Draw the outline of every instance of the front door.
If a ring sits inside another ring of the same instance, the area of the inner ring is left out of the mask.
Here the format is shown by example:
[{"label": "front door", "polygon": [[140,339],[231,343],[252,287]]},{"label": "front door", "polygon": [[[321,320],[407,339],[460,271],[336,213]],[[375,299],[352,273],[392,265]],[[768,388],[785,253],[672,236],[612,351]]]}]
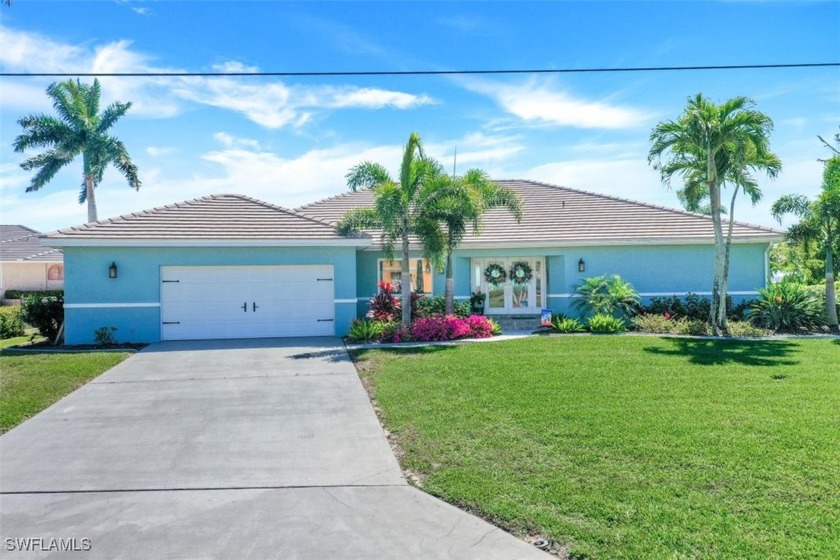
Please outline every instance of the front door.
[{"label": "front door", "polygon": [[472,259],[473,275],[473,290],[478,288],[487,295],[485,303],[485,314],[539,313],[542,306],[544,279],[544,259],[536,257],[507,257],[505,258]]}]

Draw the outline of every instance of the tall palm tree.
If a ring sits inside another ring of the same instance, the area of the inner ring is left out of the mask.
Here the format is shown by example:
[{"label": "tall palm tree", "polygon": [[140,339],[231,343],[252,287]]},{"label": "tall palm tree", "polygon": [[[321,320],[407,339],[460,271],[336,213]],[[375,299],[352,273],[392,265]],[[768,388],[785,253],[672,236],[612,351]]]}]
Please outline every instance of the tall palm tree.
[{"label": "tall palm tree", "polygon": [[788,241],[805,243],[816,242],[824,247],[825,255],[826,310],[827,321],[831,330],[836,333],[840,332],[838,325],[837,306],[833,258],[836,251],[840,251],[840,155],[835,155],[825,161],[822,190],[816,200],[810,201],[803,195],[787,195],[782,197],[772,205],[771,212],[780,224],[787,213],[800,217],[800,221],[789,228],[787,235]]},{"label": "tall palm tree", "polygon": [[722,206],[721,187],[728,180],[733,180],[740,175],[743,179],[740,188],[744,188],[751,164],[747,163],[747,154],[754,148],[760,150],[768,146],[768,138],[773,126],[769,117],[753,109],[754,102],[745,97],[736,97],[718,105],[698,94],[689,99],[683,114],[675,121],[664,121],[654,128],[650,136],[652,146],[647,160],[660,172],[663,183],[668,185],[674,176],[682,177],[688,187],[697,188],[702,185],[708,196],[715,241],[715,252],[710,321],[715,335],[728,334],[726,317],[727,245],[722,226]]},{"label": "tall palm tree", "polygon": [[80,204],[88,202],[88,222],[97,221],[95,189],[102,179],[105,168],[111,164],[126,178],[130,186],[137,191],[141,185],[137,168],[131,159],[123,142],[109,134],[108,130],[128,111],[132,104],[116,102],[109,105],[100,113],[101,86],[96,78],[92,85],[70,80],[51,84],[46,91],[59,118],[41,114],[34,114],[23,117],[18,121],[24,132],[14,140],[13,147],[17,153],[33,148],[47,148],[44,152],[27,159],[20,165],[25,171],[38,170],[25,192],[33,192],[41,189],[65,166],[69,164],[81,153],[83,162],[83,180],[78,200]]},{"label": "tall palm tree", "polygon": [[[454,310],[454,278],[453,253],[470,229],[477,234],[482,230],[484,215],[490,210],[496,208],[504,208],[513,214],[518,223],[522,218],[522,202],[519,196],[514,190],[494,183],[484,171],[472,168],[462,176],[456,176],[437,192],[435,198],[423,208],[422,219],[427,220],[429,234],[423,236],[426,240],[442,240],[442,252],[445,259],[445,312],[450,315]],[[432,254],[440,255],[441,251],[433,245],[427,249]],[[433,231],[442,228],[439,233]]]},{"label": "tall palm tree", "polygon": [[363,162],[352,168],[346,177],[349,190],[371,189],[375,197],[374,208],[357,208],[346,213],[336,225],[340,233],[347,234],[367,229],[380,230],[384,256],[392,259],[395,254],[395,243],[400,245],[401,275],[402,323],[409,324],[411,320],[411,288],[409,260],[411,238],[417,236],[422,241],[426,257],[438,253],[442,247],[442,241],[422,218],[421,211],[432,199],[436,191],[446,185],[450,180],[439,163],[425,156],[419,135],[413,132],[405,145],[400,170],[399,181],[395,181],[381,164],[370,162]]}]

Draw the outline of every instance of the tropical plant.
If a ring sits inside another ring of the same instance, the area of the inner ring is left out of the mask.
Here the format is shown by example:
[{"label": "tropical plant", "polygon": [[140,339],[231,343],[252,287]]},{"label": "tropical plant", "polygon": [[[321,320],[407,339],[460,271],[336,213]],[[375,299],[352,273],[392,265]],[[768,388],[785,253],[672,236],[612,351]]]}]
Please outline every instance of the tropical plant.
[{"label": "tropical plant", "polygon": [[435,252],[444,257],[446,312],[452,314],[454,307],[454,276],[453,253],[470,229],[475,235],[481,232],[485,214],[495,208],[506,208],[515,218],[518,224],[522,216],[522,203],[518,194],[511,189],[494,183],[485,172],[477,169],[471,169],[461,176],[453,176],[446,184],[421,211],[423,223],[422,230],[426,231],[425,237],[430,240],[437,239],[443,245],[435,248]]},{"label": "tropical plant", "polygon": [[749,316],[750,322],[757,326],[775,331],[788,332],[812,331],[817,329],[824,321],[822,302],[818,294],[798,283],[781,281],[759,290],[760,297],[754,301]]},{"label": "tropical plant", "polygon": [[486,294],[480,291],[480,289],[476,289],[470,296],[469,304],[472,311],[478,313],[483,313],[486,299]]},{"label": "tropical plant", "polygon": [[[664,184],[669,185],[674,176],[682,177],[684,186],[680,191],[682,201],[689,203],[688,208],[697,210],[708,197],[708,212],[712,219],[715,243],[715,252],[712,297],[709,319],[714,335],[727,334],[726,298],[728,275],[729,246],[731,242],[735,198],[739,190],[746,192],[754,202],[761,196],[757,185],[750,175],[750,171],[763,171],[774,177],[781,166],[780,160],[768,150],[768,138],[773,126],[771,118],[753,109],[754,102],[745,97],[736,97],[718,105],[698,94],[689,100],[683,114],[675,121],[666,121],[658,124],[650,134],[651,145],[648,160],[659,173]],[[733,186],[728,233],[724,238],[722,219],[723,211],[721,189],[727,183]]]},{"label": "tropical plant", "polygon": [[628,317],[635,313],[640,303],[640,298],[634,287],[618,275],[600,276],[583,279],[575,288],[576,296],[572,301],[573,307],[583,314],[599,314],[614,315],[620,317]]},{"label": "tropical plant", "polygon": [[486,317],[488,323],[490,324],[492,336],[498,336],[502,334],[502,328],[500,324],[495,320],[489,317]]},{"label": "tropical plant", "polygon": [[376,320],[364,319],[357,319],[352,322],[347,336],[350,341],[358,343],[362,343],[373,342],[379,340],[384,330],[385,323]]},{"label": "tropical plant", "polygon": [[803,195],[786,195],[775,202],[771,208],[772,215],[781,223],[784,216],[790,214],[797,216],[801,221],[789,227],[786,238],[793,243],[816,243],[822,247],[825,258],[826,319],[830,329],[835,333],[839,333],[834,268],[834,252],[840,252],[840,155],[835,155],[825,161],[823,177],[822,191],[814,201],[810,201]]},{"label": "tropical plant", "polygon": [[21,313],[21,318],[25,323],[29,324],[38,329],[41,335],[51,340],[55,340],[64,321],[64,300],[63,296],[43,297],[35,295],[26,297],[22,302]]},{"label": "tropical plant", "polygon": [[419,135],[413,132],[404,148],[398,181],[394,180],[381,164],[370,162],[363,162],[352,168],[346,176],[348,186],[352,192],[368,188],[374,196],[374,208],[359,208],[348,211],[337,223],[337,230],[344,235],[368,229],[380,229],[383,252],[387,258],[394,258],[396,244],[400,245],[402,300],[402,322],[406,325],[410,324],[411,318],[410,270],[409,263],[410,240],[414,235],[419,237],[427,257],[434,257],[437,261],[443,249],[443,241],[439,234],[429,227],[428,219],[421,219],[421,212],[431,201],[437,190],[451,182],[439,163],[425,156]]},{"label": "tropical plant", "polygon": [[378,282],[378,293],[368,301],[369,309],[366,317],[378,321],[389,322],[395,319],[396,315],[400,312],[400,302],[394,295],[394,288],[389,282]]},{"label": "tropical plant", "polygon": [[137,168],[131,159],[123,142],[109,133],[109,129],[130,109],[131,103],[114,102],[100,112],[101,87],[97,78],[92,85],[72,80],[52,83],[46,91],[59,118],[40,114],[31,114],[17,121],[24,131],[13,142],[14,151],[21,152],[33,148],[47,148],[44,152],[27,159],[20,165],[25,171],[37,170],[25,192],[38,191],[48,183],[58,172],[81,154],[83,162],[83,179],[78,200],[80,204],[87,202],[88,222],[97,222],[97,210],[95,189],[102,180],[106,167],[111,164],[125,177],[131,188],[138,190],[141,185]]},{"label": "tropical plant", "polygon": [[585,331],[585,327],[578,319],[565,317],[561,314],[552,317],[551,326],[552,330],[562,333],[577,333]]},{"label": "tropical plant", "polygon": [[624,332],[626,331],[626,322],[621,318],[615,317],[610,314],[599,313],[592,316],[587,320],[586,325],[589,331],[593,333],[606,334],[612,334]]}]

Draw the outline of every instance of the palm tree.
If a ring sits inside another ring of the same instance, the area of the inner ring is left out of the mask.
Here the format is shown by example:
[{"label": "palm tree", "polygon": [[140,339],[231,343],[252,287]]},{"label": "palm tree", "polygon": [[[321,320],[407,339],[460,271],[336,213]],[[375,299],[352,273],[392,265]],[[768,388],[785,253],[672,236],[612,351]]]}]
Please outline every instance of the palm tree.
[{"label": "palm tree", "polygon": [[652,146],[647,160],[660,172],[663,183],[668,185],[674,176],[683,177],[686,187],[702,193],[708,192],[709,208],[713,224],[715,243],[715,252],[710,321],[714,335],[728,334],[726,317],[727,245],[722,226],[721,186],[729,180],[743,188],[748,187],[749,170],[770,168],[769,164],[763,167],[748,157],[752,150],[762,154],[767,153],[768,137],[772,129],[772,121],[764,114],[752,109],[754,103],[746,97],[737,97],[717,105],[699,94],[689,99],[683,114],[675,121],[666,121],[658,124],[650,134]]},{"label": "palm tree", "polygon": [[448,315],[454,312],[454,278],[453,255],[454,251],[466,235],[469,228],[477,235],[482,229],[484,215],[490,210],[496,208],[505,208],[513,214],[518,223],[522,218],[522,201],[515,191],[492,182],[485,171],[472,168],[462,176],[455,176],[434,194],[437,194],[423,209],[420,219],[425,220],[424,230],[429,232],[422,236],[431,241],[440,240],[443,249],[427,241],[427,251],[435,256],[442,253],[445,258],[445,311]]},{"label": "palm tree", "polygon": [[375,197],[374,208],[357,208],[346,213],[336,225],[340,233],[347,234],[368,229],[380,230],[384,256],[394,258],[395,244],[399,243],[401,248],[401,279],[402,323],[409,324],[411,320],[411,289],[409,259],[411,237],[416,236],[422,241],[425,256],[434,256],[443,249],[442,238],[431,229],[427,220],[423,219],[421,213],[437,190],[445,186],[449,180],[439,163],[425,156],[419,135],[413,132],[404,148],[398,183],[393,179],[381,164],[370,162],[363,162],[352,168],[346,177],[349,190],[371,189]]},{"label": "palm tree", "polygon": [[101,181],[106,167],[111,164],[126,178],[130,186],[137,191],[141,185],[137,169],[122,142],[107,132],[128,110],[132,104],[116,102],[111,104],[99,113],[101,89],[99,82],[96,78],[92,85],[71,80],[51,84],[46,91],[59,118],[41,114],[28,115],[18,121],[24,132],[14,140],[13,146],[16,153],[32,148],[47,148],[44,152],[27,159],[20,165],[25,171],[38,170],[25,192],[37,191],[47,184],[62,168],[70,163],[81,153],[83,161],[83,180],[78,200],[80,204],[88,202],[88,222],[97,221],[95,188]]},{"label": "palm tree", "polygon": [[833,258],[835,251],[840,251],[840,155],[835,155],[825,161],[822,190],[816,200],[810,201],[803,195],[786,195],[775,202],[771,208],[772,214],[780,224],[785,214],[792,214],[799,217],[800,221],[789,228],[787,235],[788,240],[795,243],[799,242],[804,243],[817,242],[823,246],[825,252],[826,316],[829,327],[834,333],[839,333]]}]

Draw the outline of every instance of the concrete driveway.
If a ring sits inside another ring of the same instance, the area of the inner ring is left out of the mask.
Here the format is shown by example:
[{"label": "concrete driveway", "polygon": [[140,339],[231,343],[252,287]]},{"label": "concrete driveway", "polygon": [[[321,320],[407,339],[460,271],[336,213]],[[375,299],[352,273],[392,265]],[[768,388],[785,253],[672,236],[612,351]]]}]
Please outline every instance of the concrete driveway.
[{"label": "concrete driveway", "polygon": [[[339,340],[314,338],[162,343],[149,347],[0,438],[0,555],[11,558],[65,556],[97,558],[547,558],[541,552],[481,520],[422,493],[405,482],[356,373]],[[81,551],[56,553],[54,548],[69,547]],[[28,546],[41,552],[20,552]]]}]

